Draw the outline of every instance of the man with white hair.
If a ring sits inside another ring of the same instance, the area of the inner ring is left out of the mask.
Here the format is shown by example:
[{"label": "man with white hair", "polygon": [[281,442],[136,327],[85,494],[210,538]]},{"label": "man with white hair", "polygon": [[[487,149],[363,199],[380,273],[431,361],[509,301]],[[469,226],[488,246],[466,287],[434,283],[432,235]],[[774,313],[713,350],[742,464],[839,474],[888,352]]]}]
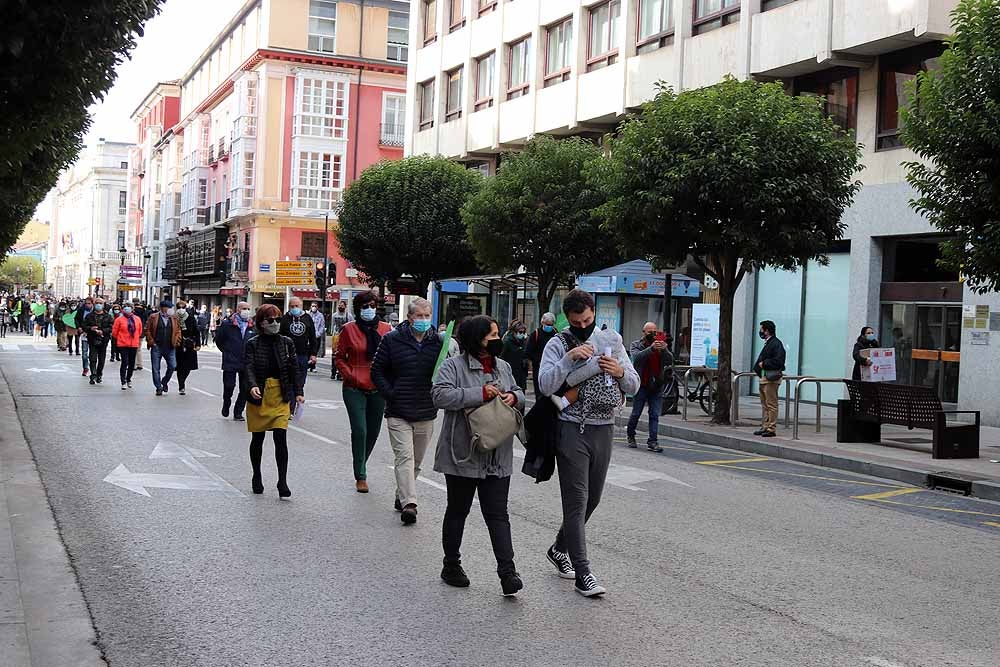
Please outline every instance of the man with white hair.
[{"label": "man with white hair", "polygon": [[432,376],[443,343],[433,329],[431,303],[419,297],[410,303],[406,320],[383,337],[371,366],[372,381],[386,402],[386,416],[391,445],[395,456],[395,473],[397,486],[395,508],[401,512],[401,521],[405,524],[416,523],[417,516],[416,479],[419,475],[423,458],[430,442],[437,413],[431,398]]},{"label": "man with white hair", "polygon": [[555,329],[556,316],[550,312],[545,312],[541,318],[541,326],[529,335],[525,350],[525,357],[531,363],[532,379],[535,396],[540,398],[541,394],[539,389],[538,378],[542,355],[548,342],[558,333]]},{"label": "man with white hair", "polygon": [[[235,313],[221,322],[217,328],[215,343],[222,355],[223,385],[223,397],[222,416],[228,419],[232,407],[234,421],[244,421],[243,412],[246,404],[247,392],[241,372],[244,368],[244,344],[257,333],[253,327],[253,312],[247,302],[240,302]],[[233,406],[232,395],[238,384],[239,389]]]},{"label": "man with white hair", "polygon": [[280,334],[290,338],[294,343],[297,358],[304,383],[310,364],[315,364],[319,346],[319,340],[312,317],[304,312],[302,299],[293,295],[288,301],[289,309],[281,319]]}]

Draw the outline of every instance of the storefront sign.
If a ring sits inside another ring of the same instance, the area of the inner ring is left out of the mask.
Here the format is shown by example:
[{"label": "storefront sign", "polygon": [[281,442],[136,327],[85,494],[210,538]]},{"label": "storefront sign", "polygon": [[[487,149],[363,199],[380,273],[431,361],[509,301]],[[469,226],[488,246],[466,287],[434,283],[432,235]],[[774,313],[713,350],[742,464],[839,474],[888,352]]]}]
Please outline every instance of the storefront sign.
[{"label": "storefront sign", "polygon": [[692,313],[691,336],[691,352],[690,365],[718,368],[718,360],[720,309],[720,304],[694,304]]},{"label": "storefront sign", "polygon": [[616,281],[614,276],[581,276],[578,280],[578,287],[583,290],[593,293],[606,293],[615,291],[615,283]]},{"label": "storefront sign", "polygon": [[[861,377],[862,381],[880,382],[892,382],[896,380],[896,350],[893,348],[870,348],[872,349],[862,351],[862,354],[871,360],[872,364],[869,366],[861,366]],[[863,354],[867,351],[867,355]]]}]

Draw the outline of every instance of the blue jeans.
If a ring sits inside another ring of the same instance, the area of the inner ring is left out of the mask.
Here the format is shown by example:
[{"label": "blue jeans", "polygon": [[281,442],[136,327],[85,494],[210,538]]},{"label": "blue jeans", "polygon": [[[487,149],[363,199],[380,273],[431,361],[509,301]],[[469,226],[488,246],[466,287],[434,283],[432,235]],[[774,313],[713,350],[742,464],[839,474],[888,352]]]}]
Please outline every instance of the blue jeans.
[{"label": "blue jeans", "polygon": [[[161,350],[158,346],[154,345],[150,351],[153,382],[156,389],[161,390],[163,386],[168,385],[173,373],[176,368],[176,351],[173,347],[165,351]],[[161,368],[160,362],[162,358],[167,362],[167,369],[161,380],[160,372]]]},{"label": "blue jeans", "polygon": [[633,406],[627,428],[627,434],[630,439],[635,439],[636,427],[643,411],[644,406],[648,406],[649,434],[647,444],[657,444],[659,418],[662,407],[662,398],[661,391],[653,391],[641,387],[633,399]]},{"label": "blue jeans", "polygon": [[82,358],[83,370],[89,372],[90,368],[89,349],[89,344],[86,336],[82,336],[79,340],[79,348]]}]

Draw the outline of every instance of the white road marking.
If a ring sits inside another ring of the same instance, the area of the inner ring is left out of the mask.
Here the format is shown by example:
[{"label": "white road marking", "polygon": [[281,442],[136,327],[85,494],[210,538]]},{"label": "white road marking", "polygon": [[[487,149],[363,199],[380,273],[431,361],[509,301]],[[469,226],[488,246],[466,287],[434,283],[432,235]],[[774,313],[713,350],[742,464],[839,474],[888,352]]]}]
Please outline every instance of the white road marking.
[{"label": "white road marking", "polygon": [[[659,480],[676,484],[690,488],[694,488],[689,484],[666,474],[612,463],[609,468],[606,483],[628,490],[643,492],[647,490],[636,485],[645,482]],[[515,445],[513,453],[514,457],[521,459],[525,458],[526,452],[523,447]]]},{"label": "white road marking", "polygon": [[307,430],[297,426],[289,424],[288,429],[308,435],[316,439],[328,444],[334,445],[338,445],[343,444],[338,442],[319,435]]},{"label": "white road marking", "polygon": [[212,397],[216,397],[217,396],[213,394],[195,387],[189,387],[190,390],[193,391],[197,392],[206,396]]},{"label": "white road marking", "polygon": [[864,661],[874,667],[907,667],[902,663],[896,662],[875,656],[865,657]]},{"label": "white road marking", "polygon": [[159,474],[151,473],[133,473],[124,464],[120,464],[104,478],[104,481],[144,496],[150,497],[147,487],[183,490],[216,491],[227,495],[243,497],[242,493],[221,477],[208,469],[197,458],[219,458],[219,455],[193,448],[188,448],[171,442],[159,441],[149,456],[152,460],[173,458],[178,460],[198,475]]},{"label": "white road marking", "polygon": [[307,400],[306,403],[310,408],[314,408],[322,410],[335,410],[340,409],[340,405],[334,402],[321,400],[319,401],[313,401]]},{"label": "white road marking", "polygon": [[20,350],[20,345],[16,344],[6,343],[0,343],[0,350],[7,351],[16,351]]}]

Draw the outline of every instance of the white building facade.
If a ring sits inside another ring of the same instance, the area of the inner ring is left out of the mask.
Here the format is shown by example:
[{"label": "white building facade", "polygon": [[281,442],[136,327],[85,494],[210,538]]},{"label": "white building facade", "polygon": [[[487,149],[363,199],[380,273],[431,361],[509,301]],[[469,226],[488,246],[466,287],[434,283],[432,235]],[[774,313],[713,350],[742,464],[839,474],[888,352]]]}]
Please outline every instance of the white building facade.
[{"label": "white building facade", "polygon": [[406,129],[406,154],[443,154],[493,174],[504,151],[515,150],[535,134],[601,136],[654,95],[660,82],[680,90],[712,85],[727,76],[782,81],[789,93],[813,95],[824,99],[827,113],[863,145],[862,189],[844,218],[848,226],[843,242],[829,249],[830,265],[811,264],[798,272],[762,271],[746,279],[737,304],[734,327],[734,366],[749,369],[757,349],[756,322],[773,319],[788,351],[788,373],[824,377],[850,377],[852,345],[863,325],[874,326],[883,345],[898,349],[899,381],[935,387],[943,402],[982,411],[985,423],[1000,424],[1000,407],[984,400],[990,370],[1000,369],[1000,357],[987,345],[970,346],[973,329],[963,327],[963,306],[1000,307],[1000,296],[973,296],[955,273],[938,268],[940,234],[908,204],[914,193],[906,182],[904,163],[917,157],[899,141],[900,109],[906,103],[905,86],[919,71],[936,68],[956,0],[414,0],[411,9],[411,40]]}]

